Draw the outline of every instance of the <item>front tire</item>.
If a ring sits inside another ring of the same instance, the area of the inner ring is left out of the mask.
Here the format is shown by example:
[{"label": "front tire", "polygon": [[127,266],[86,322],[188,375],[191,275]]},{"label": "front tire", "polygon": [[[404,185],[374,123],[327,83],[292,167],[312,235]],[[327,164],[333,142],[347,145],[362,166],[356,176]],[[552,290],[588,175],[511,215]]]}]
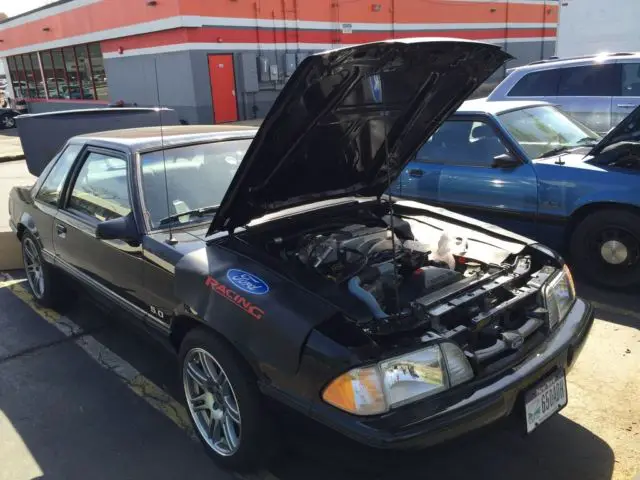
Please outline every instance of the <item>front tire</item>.
[{"label": "front tire", "polygon": [[620,209],[603,209],[590,214],[579,223],[571,236],[570,253],[573,266],[577,273],[593,284],[611,288],[627,288],[640,285],[640,215]]},{"label": "front tire", "polygon": [[208,454],[221,467],[238,471],[246,471],[258,469],[275,453],[275,436],[270,417],[264,408],[254,374],[238,353],[225,342],[211,332],[197,327],[187,334],[181,345],[179,355],[185,400],[194,429]]}]

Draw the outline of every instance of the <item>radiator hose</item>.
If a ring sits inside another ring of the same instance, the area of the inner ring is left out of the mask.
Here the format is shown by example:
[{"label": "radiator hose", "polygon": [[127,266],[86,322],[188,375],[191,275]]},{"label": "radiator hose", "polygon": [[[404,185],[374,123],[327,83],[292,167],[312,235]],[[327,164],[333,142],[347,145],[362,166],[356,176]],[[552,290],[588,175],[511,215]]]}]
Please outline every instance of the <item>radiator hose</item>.
[{"label": "radiator hose", "polygon": [[393,271],[393,264],[390,262],[366,269],[362,273],[351,278],[348,283],[348,289],[350,293],[364,303],[372,313],[375,319],[382,319],[388,316],[381,307],[375,297],[368,291],[361,287],[363,283],[371,283],[375,281],[385,274]]}]

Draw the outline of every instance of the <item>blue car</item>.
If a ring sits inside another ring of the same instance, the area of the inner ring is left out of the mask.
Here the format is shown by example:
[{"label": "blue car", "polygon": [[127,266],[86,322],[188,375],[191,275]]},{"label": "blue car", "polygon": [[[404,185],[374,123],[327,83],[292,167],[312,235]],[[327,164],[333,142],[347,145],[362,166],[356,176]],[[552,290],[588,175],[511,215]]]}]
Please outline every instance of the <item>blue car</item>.
[{"label": "blue car", "polygon": [[635,110],[603,138],[553,105],[542,102],[488,102],[481,99],[465,102],[423,146],[392,187],[391,194],[433,204],[466,214],[529,237],[568,254],[576,271],[589,281],[605,286],[619,288],[640,286],[640,108]]}]

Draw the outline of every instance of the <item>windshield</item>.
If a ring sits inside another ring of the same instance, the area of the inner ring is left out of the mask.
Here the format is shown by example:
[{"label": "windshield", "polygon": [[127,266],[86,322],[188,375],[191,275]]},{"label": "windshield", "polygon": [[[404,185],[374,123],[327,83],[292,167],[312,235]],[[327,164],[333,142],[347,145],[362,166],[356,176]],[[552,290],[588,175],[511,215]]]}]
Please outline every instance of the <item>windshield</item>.
[{"label": "windshield", "polygon": [[575,147],[595,145],[601,138],[599,135],[553,106],[541,106],[528,108],[507,112],[499,115],[500,122],[519,143],[530,159],[539,158],[554,153],[560,153],[564,150]]},{"label": "windshield", "polygon": [[[173,215],[219,205],[252,140],[232,140],[167,149],[163,151],[155,151],[141,155],[142,182],[145,207],[153,228],[160,228],[162,220]],[[203,219],[202,214],[184,214],[172,222],[182,224]],[[208,216],[204,216],[209,222],[214,213],[210,211]],[[166,220],[161,226],[167,225]]]}]

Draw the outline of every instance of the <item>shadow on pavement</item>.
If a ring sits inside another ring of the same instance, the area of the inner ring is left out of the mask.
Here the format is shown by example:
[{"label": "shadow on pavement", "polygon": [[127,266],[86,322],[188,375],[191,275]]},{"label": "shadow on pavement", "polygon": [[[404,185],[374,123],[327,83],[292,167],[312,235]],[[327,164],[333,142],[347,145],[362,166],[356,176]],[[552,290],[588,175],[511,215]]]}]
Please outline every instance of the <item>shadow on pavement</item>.
[{"label": "shadow on pavement", "polygon": [[596,308],[596,318],[609,322],[638,329],[640,329],[640,302],[637,293],[624,292],[602,289],[587,284],[577,283],[577,294],[593,303]]},{"label": "shadow on pavement", "polygon": [[13,128],[11,129],[0,129],[0,137],[4,136],[9,137],[17,137],[18,135],[18,130],[17,128]]},{"label": "shadow on pavement", "polygon": [[[134,395],[123,395],[125,389],[113,375],[97,366],[75,347],[63,344],[10,363],[0,375],[0,408],[14,423],[22,438],[48,479],[64,472],[64,478],[82,478],[81,468],[95,479],[112,478],[125,470],[145,478],[172,478],[183,467],[195,478],[228,478],[203,456],[200,448]],[[514,419],[443,445],[420,451],[408,452],[378,451],[361,446],[315,422],[289,412],[277,416],[284,436],[283,454],[271,464],[270,471],[279,480],[368,480],[441,479],[534,480],[546,479],[611,480],[615,456],[608,444],[578,424],[560,415],[551,418],[528,437],[515,428]],[[79,301],[68,316],[83,328],[93,332],[95,338],[130,363],[153,382],[179,399],[180,388],[175,357],[121,320],[115,312],[98,308],[90,301]],[[606,304],[627,305],[611,299],[610,295],[580,287],[580,295]],[[46,328],[42,319],[28,319],[34,323],[33,328]],[[60,458],[60,452],[73,452],[68,459]],[[102,472],[92,472],[92,463],[103,468]],[[109,457],[108,467],[96,459]],[[21,303],[18,299],[7,299],[13,304]],[[22,394],[10,394],[21,388]],[[598,318],[609,319],[602,312]],[[77,462],[77,469],[67,462]],[[26,319],[18,323],[25,327]]]},{"label": "shadow on pavement", "polygon": [[471,478],[497,480],[503,479],[534,480],[574,479],[587,480],[609,480],[613,474],[614,453],[604,441],[579,425],[558,414],[549,420],[528,437],[517,432],[507,424],[501,424],[439,446],[420,451],[408,452],[377,451],[360,446],[316,425],[298,426],[286,441],[286,452],[271,468],[271,472],[280,480],[306,479],[361,480],[432,479],[467,479]]}]

